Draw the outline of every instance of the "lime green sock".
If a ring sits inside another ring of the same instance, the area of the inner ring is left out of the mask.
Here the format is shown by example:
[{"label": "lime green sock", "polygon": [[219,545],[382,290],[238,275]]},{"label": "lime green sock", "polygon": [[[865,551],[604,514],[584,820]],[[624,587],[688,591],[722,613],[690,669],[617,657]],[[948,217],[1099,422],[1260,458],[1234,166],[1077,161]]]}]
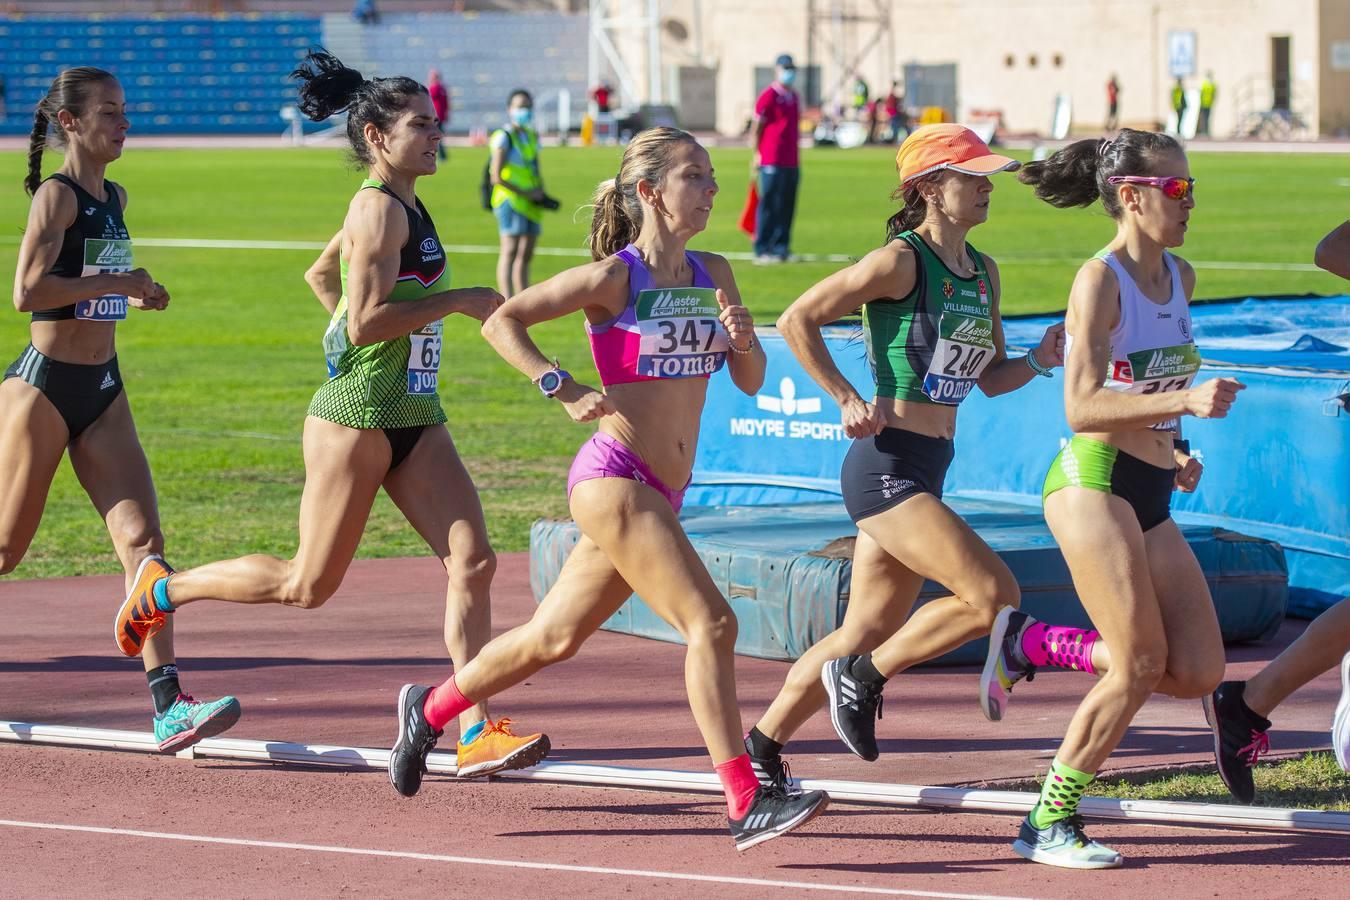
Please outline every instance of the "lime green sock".
[{"label": "lime green sock", "polygon": [[1030,817],[1031,824],[1037,828],[1044,828],[1056,821],[1066,818],[1075,813],[1085,790],[1094,777],[1094,773],[1081,772],[1065,765],[1055,757],[1046,778],[1038,802],[1031,812]]}]

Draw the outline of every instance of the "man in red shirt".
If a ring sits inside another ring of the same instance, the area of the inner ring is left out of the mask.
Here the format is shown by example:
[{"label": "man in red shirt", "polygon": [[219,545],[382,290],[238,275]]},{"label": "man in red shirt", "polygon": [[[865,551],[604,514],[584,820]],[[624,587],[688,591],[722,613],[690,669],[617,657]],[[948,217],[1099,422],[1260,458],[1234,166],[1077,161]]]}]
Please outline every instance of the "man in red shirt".
[{"label": "man in red shirt", "polygon": [[756,115],[753,133],[759,197],[754,245],[755,264],[768,264],[786,261],[789,256],[790,234],[799,181],[799,161],[798,140],[800,120],[800,99],[792,87],[796,77],[796,68],[791,56],[784,54],[776,59],[776,79],[758,98],[755,109]]},{"label": "man in red shirt", "polygon": [[[428,76],[428,90],[438,121],[438,125],[443,135],[446,131],[450,115],[450,109],[448,93],[438,70],[431,69]],[[446,143],[443,139],[438,144],[438,156],[441,161],[447,160],[448,154]]]}]

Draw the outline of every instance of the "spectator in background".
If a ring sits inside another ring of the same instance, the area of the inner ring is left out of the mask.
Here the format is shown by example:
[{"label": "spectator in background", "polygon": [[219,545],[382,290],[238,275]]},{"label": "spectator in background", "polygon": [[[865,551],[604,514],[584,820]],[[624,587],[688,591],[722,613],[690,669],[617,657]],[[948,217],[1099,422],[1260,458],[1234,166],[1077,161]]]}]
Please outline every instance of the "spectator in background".
[{"label": "spectator in background", "polygon": [[379,18],[379,14],[376,8],[375,0],[356,0],[352,10],[352,17],[361,24],[369,25],[378,24]]},{"label": "spectator in background", "polygon": [[490,202],[499,225],[500,247],[497,276],[500,293],[508,299],[530,285],[529,269],[536,241],[541,231],[543,208],[541,204],[546,199],[539,163],[539,137],[533,127],[533,100],[528,90],[516,89],[509,97],[507,111],[508,123],[491,134],[490,178],[493,188]]},{"label": "spectator in background", "polygon": [[881,101],[877,100],[867,102],[866,111],[867,130],[866,143],[871,144],[876,142],[878,135],[879,120],[881,113]]},{"label": "spectator in background", "polygon": [[753,160],[758,179],[759,200],[754,243],[755,263],[761,265],[786,261],[789,256],[790,235],[799,181],[799,160],[800,100],[793,87],[798,72],[791,56],[784,53],[776,59],[776,78],[757,100],[753,137],[755,150]]},{"label": "spectator in background", "polygon": [[1176,133],[1180,134],[1182,130],[1182,124],[1187,107],[1183,80],[1179,75],[1175,80],[1171,93],[1171,106],[1176,116]]},{"label": "spectator in background", "polygon": [[903,94],[899,90],[899,83],[893,81],[887,96],[884,100],[884,112],[887,118],[888,130],[888,141],[893,143],[903,138],[907,133],[908,120],[905,111]]},{"label": "spectator in background", "polygon": [[[443,135],[446,133],[450,117],[450,106],[448,92],[441,78],[439,71],[431,68],[428,75],[428,91],[438,122],[438,126]],[[448,157],[446,143],[443,138],[437,145],[438,158],[444,162]]]},{"label": "spectator in background", "polygon": [[1210,137],[1210,117],[1217,90],[1213,77],[1212,71],[1207,71],[1200,89],[1199,108],[1199,117],[1197,131],[1198,136]]},{"label": "spectator in background", "polygon": [[1106,85],[1107,103],[1108,108],[1105,128],[1106,132],[1113,132],[1119,127],[1118,116],[1118,100],[1120,88],[1116,74],[1112,73]]},{"label": "spectator in background", "polygon": [[6,119],[7,114],[7,86],[3,74],[0,74],[0,120]]},{"label": "spectator in background", "polygon": [[852,100],[854,119],[861,121],[870,97],[870,90],[869,86],[859,73],[855,72]]},{"label": "spectator in background", "polygon": [[611,103],[612,89],[607,82],[602,81],[591,90],[591,97],[595,104],[597,114],[605,114],[610,112],[611,108]]}]

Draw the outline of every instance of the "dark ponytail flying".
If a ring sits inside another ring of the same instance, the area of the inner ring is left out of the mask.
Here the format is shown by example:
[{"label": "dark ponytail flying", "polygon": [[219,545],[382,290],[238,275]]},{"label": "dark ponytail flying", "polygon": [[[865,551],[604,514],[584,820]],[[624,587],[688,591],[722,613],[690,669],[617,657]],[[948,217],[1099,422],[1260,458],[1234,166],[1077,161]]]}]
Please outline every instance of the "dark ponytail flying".
[{"label": "dark ponytail flying", "polygon": [[932,179],[934,175],[925,175],[913,179],[908,183],[897,188],[891,195],[891,200],[901,202],[901,208],[887,220],[886,243],[893,241],[900,233],[912,230],[922,224],[927,216],[927,204],[918,186]]},{"label": "dark ponytail flying", "polygon": [[351,151],[357,163],[366,166],[371,165],[372,157],[364,136],[364,127],[369,122],[382,132],[387,132],[413,96],[429,93],[425,87],[411,78],[399,76],[366,80],[357,70],[346,67],[333,54],[321,49],[310,51],[290,76],[299,82],[299,110],[312,121],[321,122],[342,111],[347,111],[346,131]]},{"label": "dark ponytail flying", "polygon": [[36,107],[28,152],[28,171],[23,183],[28,195],[34,195],[41,183],[41,160],[50,135],[52,142],[58,147],[64,145],[64,136],[57,121],[58,112],[65,110],[78,119],[84,112],[93,86],[104,81],[116,81],[115,77],[107,71],[92,67],[74,67],[61,72],[52,82],[47,93]]},{"label": "dark ponytail flying", "polygon": [[1020,181],[1033,187],[1037,197],[1059,208],[1088,206],[1100,197],[1104,207],[1112,218],[1119,218],[1122,210],[1116,186],[1109,184],[1108,178],[1119,175],[1159,175],[1154,170],[1158,159],[1170,153],[1183,151],[1180,145],[1171,135],[1123,128],[1114,140],[1090,139],[1074,142],[1042,161],[1025,164],[1017,176]]}]

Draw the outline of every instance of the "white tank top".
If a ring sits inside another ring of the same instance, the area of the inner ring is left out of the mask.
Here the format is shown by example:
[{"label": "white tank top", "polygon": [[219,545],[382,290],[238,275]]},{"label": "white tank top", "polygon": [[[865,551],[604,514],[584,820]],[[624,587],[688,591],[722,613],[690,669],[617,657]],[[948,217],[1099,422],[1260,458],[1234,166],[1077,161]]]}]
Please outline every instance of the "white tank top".
[{"label": "white tank top", "polygon": [[[1120,307],[1119,322],[1110,334],[1111,360],[1104,384],[1106,388],[1126,393],[1145,394],[1185,390],[1189,388],[1202,363],[1192,338],[1189,308],[1179,270],[1171,254],[1164,251],[1164,261],[1171,274],[1172,293],[1166,303],[1159,304],[1146,297],[1113,252],[1105,252],[1097,257],[1114,271],[1119,285]],[[1176,431],[1180,420],[1173,419],[1150,426],[1155,430]],[[1072,350],[1073,335],[1066,333],[1066,359]]]}]

